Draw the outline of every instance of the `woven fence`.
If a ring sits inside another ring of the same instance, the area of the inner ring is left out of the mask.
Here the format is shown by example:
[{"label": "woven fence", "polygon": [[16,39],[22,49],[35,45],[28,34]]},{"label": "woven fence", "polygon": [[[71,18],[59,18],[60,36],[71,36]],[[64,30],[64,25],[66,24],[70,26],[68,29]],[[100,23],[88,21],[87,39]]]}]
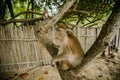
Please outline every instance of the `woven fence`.
[{"label": "woven fence", "polygon": [[[51,64],[51,60],[52,58],[45,48],[42,45],[35,37],[33,26],[14,27],[2,27],[1,25],[0,30],[0,72],[3,72],[12,70],[16,70],[24,68],[30,68],[38,66],[49,65]],[[78,38],[81,44],[84,51],[85,52],[90,48],[96,39],[100,32],[101,28],[74,28],[73,32]],[[55,30],[53,29],[48,31],[48,38],[52,39],[53,43],[55,41],[54,38],[55,38],[54,33],[55,35]]]},{"label": "woven fence", "polygon": [[74,31],[79,40],[84,51],[85,52],[90,48],[98,36],[100,32],[101,28],[75,28]]},{"label": "woven fence", "polygon": [[28,68],[35,67],[37,66],[50,64],[51,58],[51,57],[47,51],[46,50],[35,37],[33,27],[27,26],[23,27],[18,27],[20,28],[14,27],[0,27],[0,70],[1,72],[6,71],[19,69],[24,68]]}]

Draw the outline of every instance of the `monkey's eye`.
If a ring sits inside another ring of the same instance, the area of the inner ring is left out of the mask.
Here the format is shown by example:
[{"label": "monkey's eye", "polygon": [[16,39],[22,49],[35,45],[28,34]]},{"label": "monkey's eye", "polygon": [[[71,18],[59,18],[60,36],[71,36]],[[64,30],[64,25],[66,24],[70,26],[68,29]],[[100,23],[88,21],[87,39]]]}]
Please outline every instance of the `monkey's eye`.
[{"label": "monkey's eye", "polygon": [[59,29],[57,29],[57,31],[62,31]]}]

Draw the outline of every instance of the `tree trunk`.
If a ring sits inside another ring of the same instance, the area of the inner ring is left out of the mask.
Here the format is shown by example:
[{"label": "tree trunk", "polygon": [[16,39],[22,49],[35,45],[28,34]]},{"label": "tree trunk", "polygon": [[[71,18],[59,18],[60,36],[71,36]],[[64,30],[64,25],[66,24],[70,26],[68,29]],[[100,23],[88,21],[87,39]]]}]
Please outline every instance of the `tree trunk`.
[{"label": "tree trunk", "polygon": [[0,18],[1,20],[4,19],[5,15],[5,11],[6,5],[4,0],[1,0],[0,5],[0,11],[1,9],[0,14]]},{"label": "tree trunk", "polygon": [[105,49],[110,43],[114,37],[116,32],[119,30],[120,26],[120,0],[118,0],[115,5],[112,12],[107,21],[102,27],[102,29],[96,41],[95,42],[85,55],[85,56],[82,62],[81,66],[79,66],[79,69],[84,68],[82,67],[86,67],[84,66],[96,57],[96,56],[105,50]]}]

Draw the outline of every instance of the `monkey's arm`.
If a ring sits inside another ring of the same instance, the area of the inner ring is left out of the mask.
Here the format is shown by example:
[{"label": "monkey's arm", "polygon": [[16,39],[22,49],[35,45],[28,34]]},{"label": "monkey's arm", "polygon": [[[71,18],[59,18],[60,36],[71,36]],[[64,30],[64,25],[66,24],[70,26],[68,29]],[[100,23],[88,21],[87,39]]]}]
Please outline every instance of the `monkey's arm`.
[{"label": "monkey's arm", "polygon": [[53,57],[52,62],[53,63],[60,61],[68,59],[67,58],[67,57],[65,53],[61,53],[60,55]]}]

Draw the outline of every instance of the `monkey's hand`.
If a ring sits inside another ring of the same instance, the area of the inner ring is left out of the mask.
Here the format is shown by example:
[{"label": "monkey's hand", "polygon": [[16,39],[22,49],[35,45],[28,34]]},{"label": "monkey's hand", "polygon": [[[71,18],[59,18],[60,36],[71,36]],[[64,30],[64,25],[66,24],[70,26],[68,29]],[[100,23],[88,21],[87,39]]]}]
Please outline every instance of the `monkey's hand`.
[{"label": "monkey's hand", "polygon": [[55,67],[55,63],[54,59],[52,59],[51,64],[52,67]]}]

